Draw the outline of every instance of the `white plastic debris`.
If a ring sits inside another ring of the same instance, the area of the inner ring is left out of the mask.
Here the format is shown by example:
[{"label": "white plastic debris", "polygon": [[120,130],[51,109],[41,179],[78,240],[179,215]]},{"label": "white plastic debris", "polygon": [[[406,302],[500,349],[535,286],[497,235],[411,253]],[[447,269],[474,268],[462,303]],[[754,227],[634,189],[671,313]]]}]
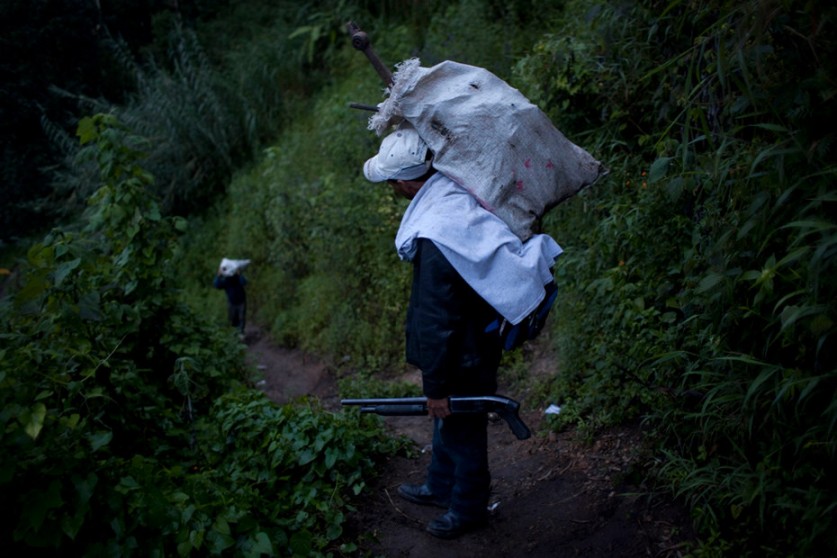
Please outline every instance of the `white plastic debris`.
[{"label": "white plastic debris", "polygon": [[561,409],[560,405],[550,404],[545,411],[544,414],[554,414],[556,415],[560,413]]}]

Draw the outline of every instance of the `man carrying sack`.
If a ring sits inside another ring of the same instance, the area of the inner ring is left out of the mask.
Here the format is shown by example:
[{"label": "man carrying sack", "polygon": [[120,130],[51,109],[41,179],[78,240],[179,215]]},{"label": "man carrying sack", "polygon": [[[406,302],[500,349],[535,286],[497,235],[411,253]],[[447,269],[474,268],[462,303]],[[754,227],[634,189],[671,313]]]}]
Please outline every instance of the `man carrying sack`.
[{"label": "man carrying sack", "polygon": [[251,260],[234,260],[223,257],[213,281],[213,286],[217,289],[224,289],[227,298],[228,318],[231,326],[237,330],[241,339],[244,339],[246,322],[246,293],[245,288],[247,281],[241,271],[248,265]]},{"label": "man carrying sack", "polygon": [[385,84],[387,99],[375,107],[368,126],[379,135],[398,127],[383,140],[378,154],[364,164],[364,174],[371,182],[387,181],[396,192],[411,199],[394,241],[400,258],[413,263],[413,280],[406,322],[406,360],[420,369],[427,408],[434,421],[432,457],[423,485],[401,484],[398,495],[412,503],[442,507],[446,512],[428,524],[427,531],[440,538],[454,538],[486,524],[490,482],[487,454],[487,418],[485,414],[451,414],[447,397],[454,395],[493,395],[497,387],[497,370],[504,346],[511,349],[501,330],[508,324],[517,328],[549,306],[556,293],[551,269],[562,250],[551,237],[537,232],[543,213],[592,184],[608,172],[602,164],[555,128],[546,115],[519,92],[487,70],[449,60],[425,69],[416,58],[403,61],[393,75],[377,57],[366,34],[352,21],[347,26],[354,47],[366,55]]},{"label": "man carrying sack", "polygon": [[499,335],[486,329],[499,314],[516,324],[538,307],[545,295],[545,285],[552,281],[551,267],[562,250],[551,237],[541,234],[532,236],[524,243],[505,222],[484,208],[471,193],[434,168],[430,150],[413,126],[405,122],[383,140],[378,154],[364,164],[364,176],[373,183],[387,181],[396,192],[412,200],[404,215],[395,242],[399,258],[413,263],[413,279],[406,323],[406,360],[421,369],[423,390],[433,422],[432,458],[423,485],[402,484],[398,495],[415,504],[441,507],[447,511],[427,525],[428,533],[448,540],[487,524],[490,477],[487,452],[487,414],[451,414],[447,398],[452,395],[494,395],[497,388],[497,372],[503,347]]}]

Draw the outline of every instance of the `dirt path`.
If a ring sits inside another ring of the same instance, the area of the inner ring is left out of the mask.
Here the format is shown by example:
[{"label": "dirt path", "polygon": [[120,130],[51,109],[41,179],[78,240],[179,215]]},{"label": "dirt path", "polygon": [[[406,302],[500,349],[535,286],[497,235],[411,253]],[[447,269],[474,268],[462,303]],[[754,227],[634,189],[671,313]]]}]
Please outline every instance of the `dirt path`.
[{"label": "dirt path", "polygon": [[265,392],[272,401],[283,404],[298,396],[313,395],[325,403],[327,400],[334,404],[338,396],[336,383],[323,363],[301,351],[279,347],[257,327],[248,325],[246,333],[246,342],[248,346],[248,362],[258,369],[263,378],[256,385]]},{"label": "dirt path", "polygon": [[[396,497],[397,486],[403,482],[421,483],[429,461],[430,421],[422,417],[388,417],[385,422],[394,434],[402,434],[415,441],[418,459],[392,458],[372,487],[370,498],[351,519],[349,527],[364,535],[359,555],[414,558],[480,557],[484,558],[521,556],[536,557],[581,556],[598,558],[679,557],[688,533],[686,516],[680,508],[659,498],[651,500],[635,495],[641,489],[630,484],[631,471],[642,467],[637,430],[626,428],[600,435],[591,446],[577,442],[572,432],[555,434],[542,429],[543,411],[527,407],[525,397],[515,394],[524,410],[522,417],[533,432],[532,438],[520,442],[502,420],[489,426],[489,450],[494,510],[488,527],[452,541],[442,541],[426,533],[423,527],[441,511],[408,503]],[[336,385],[326,366],[313,357],[275,346],[256,329],[248,331],[249,360],[264,374],[260,386],[272,400],[282,404],[299,395],[314,395],[328,408],[336,409],[339,405]],[[544,356],[532,363],[531,372],[551,369]]]}]

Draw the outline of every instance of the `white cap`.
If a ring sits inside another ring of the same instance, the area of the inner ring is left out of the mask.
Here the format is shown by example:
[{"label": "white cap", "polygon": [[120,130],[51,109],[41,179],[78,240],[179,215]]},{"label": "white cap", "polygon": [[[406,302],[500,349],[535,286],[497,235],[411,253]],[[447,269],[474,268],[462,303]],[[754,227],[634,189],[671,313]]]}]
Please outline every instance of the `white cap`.
[{"label": "white cap", "polygon": [[364,165],[364,175],[370,182],[382,182],[388,180],[410,180],[422,177],[429,169],[432,163],[427,158],[428,147],[413,127],[406,120],[392,133],[383,139],[378,154],[366,161]]}]

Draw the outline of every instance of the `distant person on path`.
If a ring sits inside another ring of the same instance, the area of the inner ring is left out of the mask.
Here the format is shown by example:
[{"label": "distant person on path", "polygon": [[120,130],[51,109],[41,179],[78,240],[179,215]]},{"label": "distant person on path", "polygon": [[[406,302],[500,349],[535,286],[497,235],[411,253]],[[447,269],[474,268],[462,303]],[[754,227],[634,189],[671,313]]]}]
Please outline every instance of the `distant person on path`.
[{"label": "distant person on path", "polygon": [[220,266],[213,281],[213,286],[217,289],[223,289],[226,294],[228,305],[228,317],[231,325],[238,330],[240,335],[244,336],[246,321],[246,296],[245,287],[247,283],[246,279],[242,274],[240,269],[236,269],[233,273],[229,275],[225,274],[224,268]]},{"label": "distant person on path", "polygon": [[432,166],[432,153],[413,127],[405,123],[382,141],[378,154],[364,163],[364,176],[373,183],[387,181],[395,192],[412,200],[405,213],[395,241],[400,258],[413,263],[413,278],[406,323],[406,360],[420,369],[428,411],[434,422],[431,462],[423,485],[404,484],[399,487],[399,496],[413,503],[441,507],[447,511],[426,526],[429,534],[450,540],[487,523],[490,489],[486,414],[451,414],[448,401],[450,395],[494,395],[497,388],[497,372],[503,349],[499,335],[487,332],[487,325],[498,317],[498,310],[517,320],[528,314],[544,297],[544,285],[552,279],[551,267],[562,250],[548,235],[536,235],[524,245],[506,223],[480,206],[475,197]]}]

